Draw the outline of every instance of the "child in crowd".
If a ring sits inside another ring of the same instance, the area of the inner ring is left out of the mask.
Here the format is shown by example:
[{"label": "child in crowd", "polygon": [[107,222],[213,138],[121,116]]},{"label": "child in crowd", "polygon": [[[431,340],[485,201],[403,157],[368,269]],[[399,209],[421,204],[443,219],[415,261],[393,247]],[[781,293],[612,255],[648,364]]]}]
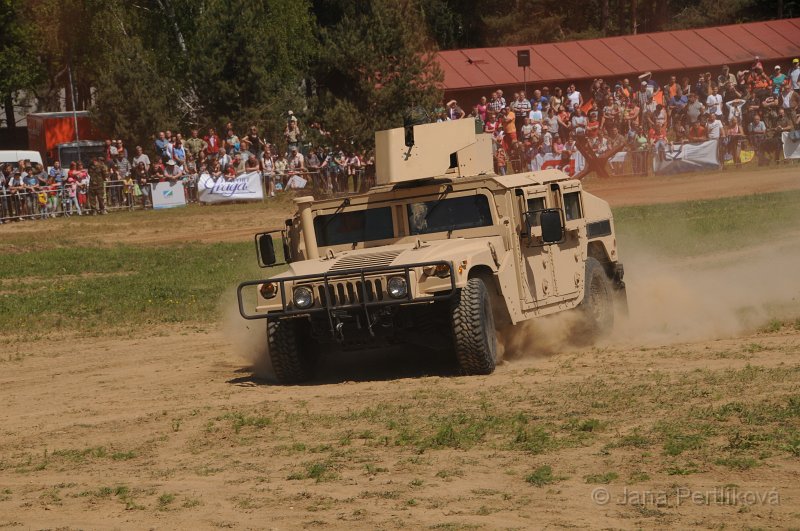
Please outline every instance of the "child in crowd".
[{"label": "child in crowd", "polygon": [[134,208],[134,191],[135,185],[134,180],[132,174],[128,174],[123,181],[123,191],[125,203],[130,211]]}]

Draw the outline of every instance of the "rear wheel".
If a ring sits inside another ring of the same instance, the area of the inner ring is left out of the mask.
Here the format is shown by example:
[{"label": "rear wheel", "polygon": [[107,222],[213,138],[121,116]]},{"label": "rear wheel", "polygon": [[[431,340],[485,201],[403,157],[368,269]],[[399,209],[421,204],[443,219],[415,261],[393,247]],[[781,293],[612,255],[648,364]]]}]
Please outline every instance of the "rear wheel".
[{"label": "rear wheel", "polygon": [[483,375],[492,373],[496,365],[497,347],[496,332],[490,297],[486,286],[481,278],[473,278],[468,280],[467,285],[456,293],[451,311],[451,322],[456,356],[461,370],[468,375]]},{"label": "rear wheel", "polygon": [[614,322],[614,313],[613,296],[611,283],[601,263],[593,257],[589,257],[586,262],[585,285],[585,292],[584,299],[580,306],[581,318],[581,337],[588,341],[593,341],[611,332]]},{"label": "rear wheel", "polygon": [[269,352],[272,367],[277,382],[284,385],[301,383],[307,381],[313,376],[315,362],[310,337],[310,328],[307,321],[303,319],[287,319],[283,320],[271,320],[267,322],[267,329]]}]

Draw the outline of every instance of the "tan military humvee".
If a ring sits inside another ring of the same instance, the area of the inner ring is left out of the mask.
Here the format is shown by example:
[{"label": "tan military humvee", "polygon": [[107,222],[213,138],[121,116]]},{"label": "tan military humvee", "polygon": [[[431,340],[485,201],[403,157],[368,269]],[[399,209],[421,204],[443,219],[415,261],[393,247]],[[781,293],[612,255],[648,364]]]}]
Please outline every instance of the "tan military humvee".
[{"label": "tan military humvee", "polygon": [[[238,288],[240,314],[247,319],[266,319],[270,358],[279,383],[297,383],[312,377],[317,352],[324,345],[344,349],[363,349],[398,344],[450,350],[465,374],[489,374],[496,368],[496,330],[549,314],[578,308],[583,326],[579,332],[595,336],[613,327],[614,305],[627,306],[611,210],[606,202],[584,191],[580,182],[555,169],[502,176],[493,173],[490,136],[476,133],[472,119],[380,131],[376,135],[376,186],[365,194],[335,199],[296,198],[298,212],[282,228],[256,236],[259,262],[264,268],[288,264],[288,269],[267,279],[244,282]],[[277,258],[275,238],[280,237],[284,263]]]}]

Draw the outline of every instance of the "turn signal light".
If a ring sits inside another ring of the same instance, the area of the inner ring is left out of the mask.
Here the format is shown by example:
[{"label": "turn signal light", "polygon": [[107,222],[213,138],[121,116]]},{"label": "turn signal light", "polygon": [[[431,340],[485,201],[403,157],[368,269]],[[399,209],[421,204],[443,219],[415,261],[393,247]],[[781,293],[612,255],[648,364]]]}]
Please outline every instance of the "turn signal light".
[{"label": "turn signal light", "polygon": [[266,299],[270,299],[275,297],[277,293],[277,283],[268,282],[270,283],[265,283],[260,286],[259,290],[262,297]]},{"label": "turn signal light", "polygon": [[451,272],[449,265],[445,264],[436,264],[438,265],[425,266],[422,272],[428,276],[436,276],[440,278],[446,278],[450,276]]}]

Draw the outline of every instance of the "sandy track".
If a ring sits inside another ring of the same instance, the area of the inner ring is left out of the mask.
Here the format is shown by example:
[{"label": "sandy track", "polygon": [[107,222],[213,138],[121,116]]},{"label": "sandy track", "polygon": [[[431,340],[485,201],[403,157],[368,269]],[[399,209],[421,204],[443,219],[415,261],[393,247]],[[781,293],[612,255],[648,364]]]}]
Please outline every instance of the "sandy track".
[{"label": "sandy track", "polygon": [[[800,333],[788,331],[736,339],[695,343],[658,351],[617,348],[566,351],[554,356],[506,363],[491,378],[424,376],[429,371],[441,371],[437,364],[399,354],[379,364],[355,360],[333,369],[329,363],[315,385],[281,388],[254,381],[243,363],[230,353],[235,349],[220,332],[164,330],[148,338],[106,338],[93,340],[76,349],[72,344],[44,341],[17,360],[2,362],[2,388],[0,494],[0,526],[92,528],[124,527],[181,528],[237,527],[289,529],[312,526],[327,528],[386,528],[446,525],[521,528],[568,525],[627,528],[653,524],[671,527],[712,524],[784,526],[796,521],[800,487],[796,482],[800,461],[776,454],[761,468],[739,473],[713,466],[686,477],[671,476],[636,449],[604,451],[609,435],[586,441],[585,445],[540,455],[506,450],[489,442],[469,448],[417,451],[412,447],[384,445],[357,433],[382,427],[362,414],[353,414],[347,425],[330,425],[330,419],[391,404],[429,405],[422,397],[433,395],[443,408],[458,409],[482,393],[513,393],[513,389],[540,390],[528,395],[542,415],[570,413],[568,388],[628,378],[653,386],[652,373],[675,383],[699,370],[715,375],[753,365],[771,370],[800,361]],[[751,506],[745,513],[739,505],[674,503],[659,507],[592,503],[591,492],[598,486],[585,483],[584,474],[615,469],[622,479],[604,487],[619,501],[625,490],[668,492],[676,486],[703,492],[731,483],[754,492],[779,491],[780,503]],[[328,459],[338,462],[334,478],[286,480],[308,463]],[[566,478],[544,489],[531,486],[522,479],[530,470],[545,462]],[[644,418],[613,418],[611,431],[627,432],[643,423]],[[741,352],[741,344],[761,344],[759,353],[718,360],[717,352]],[[130,505],[119,495],[100,495],[104,487],[126,486],[132,494]],[[267,421],[232,429],[238,415],[262,415]],[[637,469],[646,469],[650,477],[646,483],[626,483],[624,478]],[[174,501],[161,504],[163,494],[174,495]],[[128,459],[111,457],[132,452]],[[385,380],[392,373],[406,376]],[[341,442],[348,432],[353,441]]]}]

